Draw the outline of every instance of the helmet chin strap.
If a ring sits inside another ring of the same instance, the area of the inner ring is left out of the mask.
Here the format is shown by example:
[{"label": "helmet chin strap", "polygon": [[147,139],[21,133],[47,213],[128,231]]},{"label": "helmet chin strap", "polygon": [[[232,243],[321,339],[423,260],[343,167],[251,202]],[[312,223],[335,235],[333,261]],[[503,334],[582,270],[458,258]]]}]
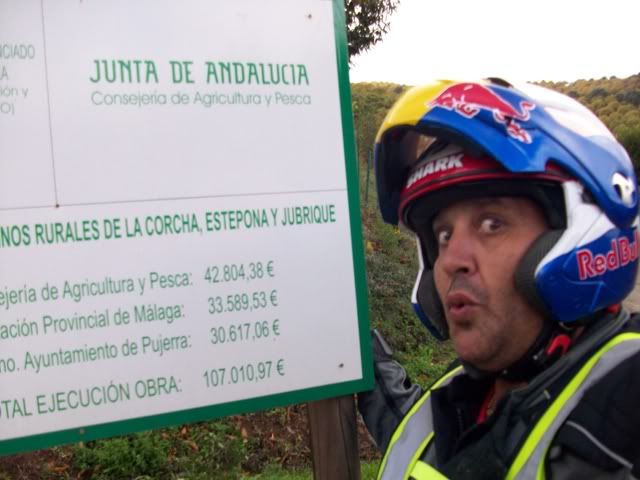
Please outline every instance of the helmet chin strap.
[{"label": "helmet chin strap", "polygon": [[472,378],[500,378],[511,381],[529,381],[548,367],[566,353],[572,343],[571,334],[555,321],[548,319],[544,323],[541,331],[529,349],[515,362],[506,368],[493,372],[482,370],[467,362],[461,361],[466,371]]}]

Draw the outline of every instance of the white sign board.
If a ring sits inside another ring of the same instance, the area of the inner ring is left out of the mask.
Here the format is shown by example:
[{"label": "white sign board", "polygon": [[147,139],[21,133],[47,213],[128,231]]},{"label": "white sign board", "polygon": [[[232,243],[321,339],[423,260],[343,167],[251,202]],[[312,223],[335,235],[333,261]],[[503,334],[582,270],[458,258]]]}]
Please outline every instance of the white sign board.
[{"label": "white sign board", "polygon": [[0,454],[20,451],[354,392],[370,386],[368,323],[342,2],[328,0],[138,0],[0,0]]}]

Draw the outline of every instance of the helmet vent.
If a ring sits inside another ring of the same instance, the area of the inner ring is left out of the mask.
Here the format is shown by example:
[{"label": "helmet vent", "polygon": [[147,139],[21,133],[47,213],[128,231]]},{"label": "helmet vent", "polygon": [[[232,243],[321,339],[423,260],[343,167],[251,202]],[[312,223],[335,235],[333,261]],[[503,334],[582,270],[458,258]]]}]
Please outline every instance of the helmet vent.
[{"label": "helmet vent", "polygon": [[634,182],[623,175],[619,173],[615,173],[612,177],[612,184],[616,192],[620,198],[623,204],[630,207],[634,205],[635,201],[635,190],[636,190]]}]

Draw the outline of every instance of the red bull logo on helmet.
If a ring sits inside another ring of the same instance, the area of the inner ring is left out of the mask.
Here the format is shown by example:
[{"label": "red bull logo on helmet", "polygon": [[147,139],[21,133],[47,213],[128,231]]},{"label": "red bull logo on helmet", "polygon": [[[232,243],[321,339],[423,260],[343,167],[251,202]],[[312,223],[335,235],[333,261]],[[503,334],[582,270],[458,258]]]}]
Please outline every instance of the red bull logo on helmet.
[{"label": "red bull logo on helmet", "polygon": [[530,111],[535,108],[535,104],[529,102],[521,101],[518,110],[487,86],[474,83],[460,83],[448,87],[429,103],[429,107],[440,107],[457,113],[469,119],[475,117],[482,109],[491,112],[495,121],[506,126],[507,133],[512,137],[524,143],[531,143],[531,136],[517,121],[527,121],[530,117]]},{"label": "red bull logo on helmet", "polygon": [[585,280],[602,275],[609,271],[613,271],[632,263],[638,259],[638,232],[635,230],[634,240],[630,242],[628,238],[623,236],[616,238],[611,241],[611,248],[608,253],[594,255],[592,251],[586,248],[577,251],[576,256],[578,267],[579,280]]}]

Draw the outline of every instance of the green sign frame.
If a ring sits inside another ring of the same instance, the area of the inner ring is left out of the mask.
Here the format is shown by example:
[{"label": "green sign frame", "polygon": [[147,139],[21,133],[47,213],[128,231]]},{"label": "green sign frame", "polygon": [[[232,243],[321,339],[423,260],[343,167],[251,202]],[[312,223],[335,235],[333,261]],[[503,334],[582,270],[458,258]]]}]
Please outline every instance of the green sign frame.
[{"label": "green sign frame", "polygon": [[354,134],[349,77],[349,61],[343,0],[331,0],[333,5],[333,16],[336,51],[335,56],[338,77],[346,174],[350,220],[351,243],[353,255],[355,282],[362,377],[356,380],[209,406],[70,429],[0,441],[0,455],[8,455],[82,441],[83,442],[194,422],[204,421],[227,416],[351,394],[373,388],[374,383],[370,336],[368,300],[360,209],[358,166]]}]

